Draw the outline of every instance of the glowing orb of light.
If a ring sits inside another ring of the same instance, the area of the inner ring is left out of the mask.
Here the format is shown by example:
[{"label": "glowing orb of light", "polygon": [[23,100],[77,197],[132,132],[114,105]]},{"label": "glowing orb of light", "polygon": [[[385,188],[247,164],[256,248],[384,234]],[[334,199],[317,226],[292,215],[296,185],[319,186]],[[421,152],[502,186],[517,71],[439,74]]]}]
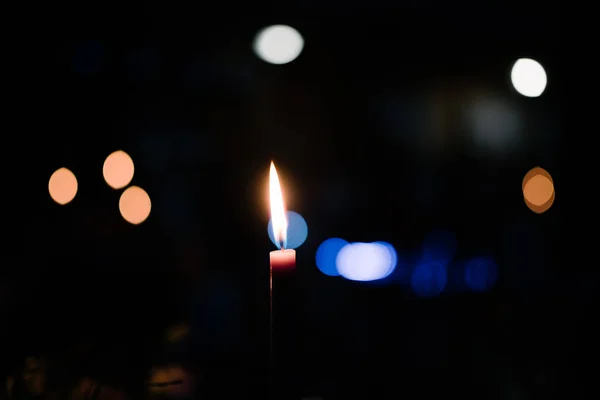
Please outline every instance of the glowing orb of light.
[{"label": "glowing orb of light", "polygon": [[497,277],[497,266],[493,259],[489,257],[479,257],[468,262],[465,267],[465,281],[469,287],[474,291],[486,291],[492,288],[496,281]]},{"label": "glowing orb of light", "polygon": [[523,96],[533,98],[541,96],[545,89],[547,84],[547,76],[544,69],[540,63],[532,59],[523,58],[516,61],[513,66],[511,72],[511,79],[514,89]]},{"label": "glowing orb of light", "polygon": [[529,208],[536,213],[540,214],[548,210],[553,205],[555,198],[555,193],[554,184],[551,175],[545,170],[539,167],[535,167],[528,172],[525,176],[522,183],[522,189],[525,202],[528,208]]},{"label": "glowing orb of light", "polygon": [[304,39],[297,30],[289,26],[283,25],[274,25],[263,29],[255,36],[253,47],[254,51],[259,58],[268,63],[280,65],[289,63],[296,59],[302,51],[304,46]]},{"label": "glowing orb of light", "polygon": [[374,244],[378,244],[384,246],[386,249],[389,255],[389,268],[388,272],[384,277],[384,278],[390,275],[395,269],[398,263],[398,256],[396,251],[394,247],[390,243],[382,241],[376,241],[378,242],[374,242]]},{"label": "glowing orb of light", "polygon": [[126,221],[134,225],[140,224],[146,220],[150,214],[151,210],[151,201],[149,196],[146,191],[139,187],[135,186],[131,186],[122,193],[119,202],[119,209],[122,216]]},{"label": "glowing orb of light", "polygon": [[106,158],[103,167],[103,175],[106,182],[112,189],[119,189],[123,188],[129,184],[133,178],[134,174],[134,165],[133,161],[129,155],[123,151],[119,150],[112,153]]},{"label": "glowing orb of light", "polygon": [[416,266],[411,277],[411,285],[414,291],[418,296],[425,297],[431,297],[439,295],[444,289],[447,283],[447,271],[444,265],[442,264],[431,262],[423,262]]},{"label": "glowing orb of light", "polygon": [[331,238],[322,242],[318,248],[316,254],[316,265],[319,270],[326,275],[331,276],[340,276],[336,266],[336,260],[339,253],[348,243],[346,240],[339,238]]},{"label": "glowing orb of light", "polygon": [[49,179],[48,188],[51,198],[57,203],[61,205],[65,205],[71,202],[76,196],[78,189],[78,182],[73,172],[66,168],[60,168],[53,173]]},{"label": "glowing orb of light", "polygon": [[367,282],[382,279],[391,274],[392,256],[387,246],[379,243],[352,243],[343,247],[338,254],[336,261],[336,266],[339,273],[343,278],[350,280]]},{"label": "glowing orb of light", "polygon": [[[286,249],[295,249],[301,246],[306,240],[308,233],[308,227],[306,221],[299,213],[292,211],[287,211],[287,220],[288,222],[286,244]],[[272,219],[270,219],[267,227],[269,238],[275,246],[280,246],[275,239],[273,228]]]}]

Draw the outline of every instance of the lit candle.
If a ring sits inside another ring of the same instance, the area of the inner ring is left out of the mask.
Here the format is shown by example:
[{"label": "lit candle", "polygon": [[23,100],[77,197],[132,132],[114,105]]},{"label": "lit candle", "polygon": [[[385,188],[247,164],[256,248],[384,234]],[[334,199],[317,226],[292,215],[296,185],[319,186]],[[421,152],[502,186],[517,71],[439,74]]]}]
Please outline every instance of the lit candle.
[{"label": "lit candle", "polygon": [[[294,317],[295,313],[294,308],[290,309],[293,304],[294,295],[293,290],[294,277],[296,257],[295,249],[286,249],[287,232],[288,224],[284,201],[279,179],[273,162],[271,162],[270,169],[269,190],[270,198],[271,220],[274,238],[279,249],[270,252],[270,274],[269,278],[270,294],[269,301],[270,333],[269,337],[270,349],[271,370],[275,373],[279,368],[278,364],[283,360],[278,356],[276,357],[277,340],[274,340],[274,315],[277,315],[277,319],[281,318],[285,321],[286,316]],[[277,311],[274,307],[273,297],[274,295],[274,280],[277,279],[277,296],[282,295],[284,296],[285,309],[283,313]],[[284,343],[287,339],[285,327],[283,331],[279,331],[278,335],[280,340],[283,333]]]},{"label": "lit candle", "polygon": [[273,270],[289,270],[295,268],[296,258],[296,254],[295,250],[289,249],[281,249],[283,250],[270,251],[270,268]]},{"label": "lit candle", "polygon": [[295,250],[285,248],[287,237],[287,232],[288,224],[282,192],[276,169],[273,162],[271,161],[269,187],[270,199],[271,217],[274,237],[275,237],[280,249],[270,253],[270,266],[271,272],[274,270],[290,270],[295,268],[296,258],[296,254]]}]

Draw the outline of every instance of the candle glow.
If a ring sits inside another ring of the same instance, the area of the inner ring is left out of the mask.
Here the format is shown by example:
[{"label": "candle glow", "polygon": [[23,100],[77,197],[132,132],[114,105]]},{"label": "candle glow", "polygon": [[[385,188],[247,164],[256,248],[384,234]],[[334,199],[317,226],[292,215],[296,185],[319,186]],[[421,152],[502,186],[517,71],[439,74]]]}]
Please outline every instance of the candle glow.
[{"label": "candle glow", "polygon": [[270,271],[276,270],[281,271],[285,270],[289,271],[294,269],[296,256],[295,250],[290,249],[286,249],[287,243],[287,238],[288,220],[279,179],[273,162],[271,162],[270,173],[270,183],[269,187],[271,214],[271,220],[273,231],[273,235],[279,249],[270,253]]},{"label": "candle glow", "polygon": [[285,249],[286,245],[288,224],[282,192],[277,172],[274,163],[271,161],[270,170],[270,178],[269,182],[270,200],[271,216],[274,236],[277,242],[280,243],[280,248]]},{"label": "candle glow", "polygon": [[270,294],[269,301],[270,313],[270,354],[272,360],[273,354],[273,283],[275,270],[280,276],[283,272],[285,276],[295,269],[296,257],[296,252],[292,249],[286,249],[288,222],[281,187],[276,169],[272,161],[270,167],[269,192],[272,230],[276,245],[280,249],[270,252],[269,284]]}]

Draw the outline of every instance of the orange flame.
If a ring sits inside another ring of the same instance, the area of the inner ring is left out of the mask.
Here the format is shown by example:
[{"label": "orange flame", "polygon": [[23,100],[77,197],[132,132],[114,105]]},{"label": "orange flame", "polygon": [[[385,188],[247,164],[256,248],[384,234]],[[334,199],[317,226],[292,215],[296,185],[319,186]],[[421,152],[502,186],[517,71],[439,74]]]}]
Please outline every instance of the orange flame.
[{"label": "orange flame", "polygon": [[270,169],[270,178],[269,183],[270,199],[271,217],[274,237],[278,243],[281,243],[281,249],[285,248],[287,237],[287,232],[288,224],[282,192],[276,169],[273,162],[271,162]]}]

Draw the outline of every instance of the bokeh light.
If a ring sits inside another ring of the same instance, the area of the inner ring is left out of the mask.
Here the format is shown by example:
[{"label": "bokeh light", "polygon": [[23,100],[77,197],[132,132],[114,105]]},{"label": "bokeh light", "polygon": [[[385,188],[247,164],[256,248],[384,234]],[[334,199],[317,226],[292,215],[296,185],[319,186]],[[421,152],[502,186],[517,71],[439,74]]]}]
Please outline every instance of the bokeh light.
[{"label": "bokeh light", "polygon": [[[287,211],[287,218],[288,224],[286,246],[287,249],[295,249],[301,246],[306,240],[308,233],[308,227],[306,222],[302,216],[298,213],[293,211]],[[268,227],[268,234],[271,241],[275,246],[280,246],[275,239],[272,223],[272,220],[269,220]]]},{"label": "bokeh light", "polygon": [[523,137],[524,120],[518,109],[511,103],[502,98],[491,96],[483,96],[479,95],[474,97],[469,107],[466,107],[466,122],[473,144],[480,150],[488,151],[497,156],[508,155],[512,155],[521,148]]},{"label": "bokeh light", "polygon": [[497,277],[497,265],[491,257],[480,257],[469,261],[465,267],[465,281],[469,287],[474,291],[486,291],[492,288],[496,281]]},{"label": "bokeh light", "polygon": [[422,262],[414,268],[411,278],[411,285],[413,290],[418,296],[425,297],[433,297],[439,295],[443,291],[446,286],[448,278],[446,267],[440,263],[430,262]]},{"label": "bokeh light", "polygon": [[338,254],[336,260],[336,266],[338,271],[341,276],[348,280],[368,282],[385,278],[394,270],[395,266],[392,259],[391,253],[386,245],[378,243],[352,243],[343,247]]},{"label": "bokeh light", "polygon": [[119,202],[119,209],[122,216],[126,221],[132,224],[137,225],[145,221],[151,213],[151,201],[149,195],[142,188],[135,186],[131,186],[124,191],[121,196]]},{"label": "bokeh light", "polygon": [[545,170],[539,167],[535,167],[528,172],[525,176],[522,183],[522,189],[525,202],[528,208],[537,213],[542,213],[548,210],[554,202],[555,198],[555,191],[553,181],[551,175]]},{"label": "bokeh light", "polygon": [[457,243],[456,235],[451,232],[439,229],[437,229],[430,232],[425,236],[422,247],[423,259],[424,261],[437,263],[445,265],[450,262],[456,253]]},{"label": "bokeh light", "polygon": [[73,172],[66,168],[60,168],[51,175],[48,186],[49,193],[52,199],[58,204],[63,205],[70,203],[76,196],[78,189],[78,182]]},{"label": "bokeh light", "polygon": [[396,269],[398,262],[398,256],[395,248],[390,243],[382,241],[377,241],[373,244],[378,244],[384,246],[387,251],[389,255],[389,268],[387,273],[383,278],[387,277],[388,276]]},{"label": "bokeh light", "polygon": [[107,184],[114,189],[122,189],[130,183],[134,175],[134,163],[130,156],[121,149],[110,154],[106,159],[103,166],[103,175]]},{"label": "bokeh light", "polygon": [[547,76],[544,69],[540,63],[532,59],[523,58],[516,61],[513,66],[511,72],[511,79],[514,89],[520,94],[524,96],[533,98],[538,97],[544,92],[547,84]]},{"label": "bokeh light", "polygon": [[289,63],[296,59],[302,51],[304,46],[304,39],[297,30],[289,26],[283,25],[274,25],[263,29],[255,36],[253,47],[254,51],[259,58],[268,63],[281,65]]},{"label": "bokeh light", "polygon": [[339,238],[331,238],[322,242],[318,248],[316,254],[316,264],[318,269],[327,276],[339,276],[336,264],[336,260],[339,253],[348,243],[346,240]]}]

